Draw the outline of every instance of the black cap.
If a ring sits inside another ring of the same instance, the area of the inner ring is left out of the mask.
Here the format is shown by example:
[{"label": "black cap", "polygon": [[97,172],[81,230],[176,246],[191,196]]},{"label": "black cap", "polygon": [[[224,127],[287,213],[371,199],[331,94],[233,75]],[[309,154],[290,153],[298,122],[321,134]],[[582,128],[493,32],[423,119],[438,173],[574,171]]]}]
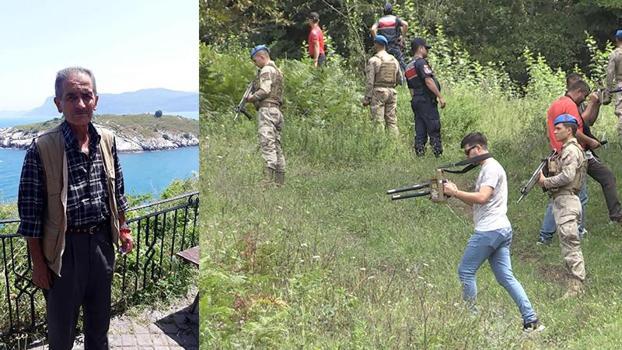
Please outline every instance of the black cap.
[{"label": "black cap", "polygon": [[417,37],[418,38],[414,38],[411,43],[411,49],[413,52],[417,50],[418,47],[423,46],[427,49],[429,49],[432,47],[428,45],[427,44],[425,40],[425,39]]},{"label": "black cap", "polygon": [[387,2],[384,6],[383,8],[383,12],[385,15],[392,14],[393,8],[392,4]]}]

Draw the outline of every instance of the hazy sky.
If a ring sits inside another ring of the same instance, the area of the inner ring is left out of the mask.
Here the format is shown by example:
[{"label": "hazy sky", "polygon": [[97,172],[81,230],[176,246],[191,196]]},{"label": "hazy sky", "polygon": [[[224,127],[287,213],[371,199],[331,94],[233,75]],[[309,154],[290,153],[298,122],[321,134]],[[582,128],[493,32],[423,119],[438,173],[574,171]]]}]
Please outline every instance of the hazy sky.
[{"label": "hazy sky", "polygon": [[53,96],[55,74],[59,70],[68,66],[80,65],[90,69],[96,74],[98,93],[115,93],[148,88],[160,87],[186,91],[198,91],[198,2],[191,0],[178,1],[168,0],[112,0],[100,1],[56,0],[36,0],[8,1],[0,0],[0,110],[29,110],[42,104],[47,96]]}]

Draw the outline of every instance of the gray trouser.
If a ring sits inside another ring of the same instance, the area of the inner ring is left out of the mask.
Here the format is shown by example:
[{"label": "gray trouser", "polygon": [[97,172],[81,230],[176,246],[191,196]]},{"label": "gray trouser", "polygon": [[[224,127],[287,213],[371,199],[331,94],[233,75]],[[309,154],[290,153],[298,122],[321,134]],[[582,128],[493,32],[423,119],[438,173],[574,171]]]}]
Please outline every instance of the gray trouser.
[{"label": "gray trouser", "polygon": [[54,276],[51,289],[45,291],[48,327],[48,339],[50,350],[69,350],[73,347],[80,306],[83,310],[84,344],[85,350],[96,349],[109,349],[108,339],[107,335],[110,321],[111,305],[111,286],[115,256],[114,249],[111,242],[110,225],[104,225],[94,234],[83,233],[75,234],[67,234],[65,240],[65,248],[62,259],[61,277]]}]

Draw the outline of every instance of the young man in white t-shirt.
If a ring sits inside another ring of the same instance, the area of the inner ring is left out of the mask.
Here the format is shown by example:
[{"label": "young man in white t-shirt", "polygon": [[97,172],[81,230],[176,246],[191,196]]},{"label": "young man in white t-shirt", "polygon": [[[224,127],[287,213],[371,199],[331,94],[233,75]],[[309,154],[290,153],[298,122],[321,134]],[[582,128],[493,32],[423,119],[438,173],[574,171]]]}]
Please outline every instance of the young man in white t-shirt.
[{"label": "young man in white t-shirt", "polygon": [[[520,310],[523,320],[523,331],[528,332],[540,331],[545,328],[540,324],[528,298],[520,282],[514,277],[511,266],[510,249],[512,238],[512,228],[506,214],[507,210],[507,178],[503,167],[493,158],[488,158],[480,161],[481,169],[475,185],[475,192],[460,191],[455,184],[449,181],[444,186],[445,193],[473,207],[473,216],[475,231],[470,238],[462,258],[458,271],[459,277],[463,287],[463,298],[474,311],[477,293],[476,280],[476,272],[484,261],[488,260],[497,280],[508,292]],[[488,153],[486,137],[477,131],[464,137],[460,145],[468,158],[484,155]]]}]

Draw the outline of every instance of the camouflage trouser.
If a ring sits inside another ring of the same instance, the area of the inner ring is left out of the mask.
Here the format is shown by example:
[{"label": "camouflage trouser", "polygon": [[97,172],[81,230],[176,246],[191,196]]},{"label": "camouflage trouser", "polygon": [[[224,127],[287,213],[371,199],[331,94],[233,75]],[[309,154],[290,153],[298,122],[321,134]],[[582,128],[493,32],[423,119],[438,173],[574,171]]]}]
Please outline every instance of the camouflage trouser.
[{"label": "camouflage trouser", "polygon": [[285,160],[281,145],[281,131],[284,123],[283,116],[278,107],[260,107],[258,112],[259,116],[258,121],[258,131],[261,151],[267,167],[280,172],[285,172]]},{"label": "camouflage trouser", "polygon": [[580,246],[580,240],[578,234],[578,225],[581,215],[581,204],[577,195],[564,194],[556,196],[553,200],[553,213],[557,227],[560,242],[561,252],[567,268],[570,274],[574,277],[582,281],[584,280],[586,275],[583,256]]},{"label": "camouflage trouser", "polygon": [[384,129],[386,122],[386,127],[394,136],[399,134],[397,123],[396,111],[397,103],[397,94],[395,89],[391,88],[379,88],[373,88],[371,102],[370,104],[371,108],[372,119],[379,128]]},{"label": "camouflage trouser", "polygon": [[[618,127],[617,125],[619,135],[622,136],[622,93],[614,93],[616,94],[611,94],[613,95],[614,107],[614,112],[615,114],[618,118]],[[617,84],[617,88],[622,88],[622,82],[621,82]]]}]

